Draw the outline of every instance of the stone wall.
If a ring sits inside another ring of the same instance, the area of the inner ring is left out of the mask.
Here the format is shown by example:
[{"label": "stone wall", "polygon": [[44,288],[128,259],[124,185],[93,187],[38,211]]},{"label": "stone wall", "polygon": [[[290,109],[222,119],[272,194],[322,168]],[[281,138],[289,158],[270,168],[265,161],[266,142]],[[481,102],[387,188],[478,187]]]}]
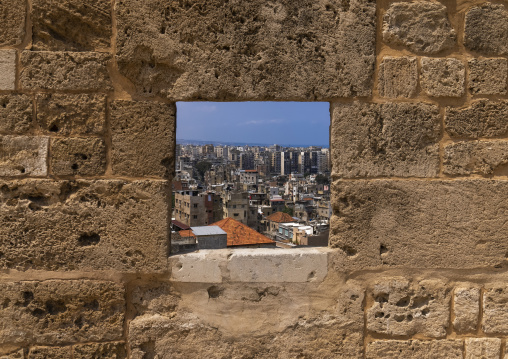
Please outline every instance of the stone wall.
[{"label": "stone wall", "polygon": [[[250,1],[226,0],[4,0],[0,6],[0,358],[132,358],[501,358],[507,356],[508,318],[507,258],[508,175],[508,10],[503,3],[478,0],[437,1],[305,0]],[[333,214],[329,250],[218,250],[169,257],[170,185],[174,160],[176,100],[248,101],[271,100],[330,102],[333,175]]]}]

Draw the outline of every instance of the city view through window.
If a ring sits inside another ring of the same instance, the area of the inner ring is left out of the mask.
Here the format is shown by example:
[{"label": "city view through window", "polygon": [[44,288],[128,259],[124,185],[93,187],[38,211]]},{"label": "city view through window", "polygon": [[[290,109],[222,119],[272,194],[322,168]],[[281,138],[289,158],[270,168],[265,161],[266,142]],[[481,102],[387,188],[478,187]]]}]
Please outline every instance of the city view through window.
[{"label": "city view through window", "polygon": [[227,103],[193,102],[182,102],[177,104],[177,135],[175,175],[172,185],[172,254],[200,249],[277,247],[290,248],[327,245],[331,212],[330,198],[329,103],[257,102]]}]

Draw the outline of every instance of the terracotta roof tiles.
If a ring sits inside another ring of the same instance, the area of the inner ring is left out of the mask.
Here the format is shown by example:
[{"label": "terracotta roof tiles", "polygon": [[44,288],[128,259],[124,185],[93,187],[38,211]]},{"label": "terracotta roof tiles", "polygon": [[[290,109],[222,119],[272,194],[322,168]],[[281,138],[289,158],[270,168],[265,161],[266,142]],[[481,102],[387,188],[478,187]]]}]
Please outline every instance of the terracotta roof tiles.
[{"label": "terracotta roof tiles", "polygon": [[271,215],[267,217],[268,220],[273,222],[280,223],[285,223],[294,222],[294,219],[289,214],[282,212],[276,212]]},{"label": "terracotta roof tiles", "polygon": [[238,246],[250,245],[263,244],[273,244],[274,242],[265,236],[254,230],[242,223],[232,218],[226,218],[210,225],[214,226],[218,226],[222,229],[227,233],[227,247]]}]

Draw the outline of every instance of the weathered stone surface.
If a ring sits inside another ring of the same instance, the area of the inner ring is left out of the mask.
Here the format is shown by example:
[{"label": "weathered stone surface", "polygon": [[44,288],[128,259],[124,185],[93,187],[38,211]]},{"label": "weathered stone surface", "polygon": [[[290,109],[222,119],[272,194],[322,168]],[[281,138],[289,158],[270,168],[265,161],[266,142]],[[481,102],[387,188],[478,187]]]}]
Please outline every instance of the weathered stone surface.
[{"label": "weathered stone surface", "polygon": [[170,256],[171,276],[172,281],[184,282],[217,283],[222,282],[222,274],[219,265],[224,263],[227,259],[228,252],[224,251],[210,250],[200,250],[202,251],[187,254],[185,255]]},{"label": "weathered stone surface", "polygon": [[366,359],[427,359],[436,358],[459,359],[463,359],[462,349],[463,345],[461,340],[434,340],[430,341],[410,340],[406,341],[396,340],[389,340],[387,341],[375,341],[367,344],[366,351]]},{"label": "weathered stone surface", "polygon": [[485,359],[496,359],[500,358],[501,352],[501,339],[495,338],[467,338],[465,341],[465,359],[476,359],[480,358]]},{"label": "weathered stone surface", "polygon": [[62,135],[85,135],[102,134],[105,129],[106,105],[106,99],[105,95],[99,94],[41,94],[37,96],[37,121],[45,133],[50,133]]},{"label": "weathered stone surface", "polygon": [[0,136],[0,176],[43,176],[47,175],[48,137],[10,136]]},{"label": "weathered stone surface", "polygon": [[472,59],[468,61],[469,73],[468,87],[472,94],[489,95],[502,95],[507,93],[508,62],[503,58],[496,58],[494,59]]},{"label": "weathered stone surface", "polygon": [[112,149],[112,166],[114,174],[129,176],[169,176],[174,168],[174,153],[176,133],[175,121],[176,111],[176,105],[148,102],[114,101],[111,105]]},{"label": "weathered stone surface", "polygon": [[434,281],[421,281],[417,283],[413,283],[403,278],[393,278],[393,279],[381,281],[374,285],[371,296],[375,303],[367,311],[367,330],[382,334],[400,336],[412,336],[416,334],[422,334],[429,337],[438,338],[445,337],[450,313],[449,302],[449,291],[442,283]]},{"label": "weathered stone surface", "polygon": [[480,288],[456,288],[454,292],[454,313],[455,317],[453,323],[454,327],[457,332],[476,332],[479,318],[480,302]]},{"label": "weathered stone surface", "polygon": [[443,172],[450,175],[468,175],[473,174],[490,175],[499,173],[506,169],[508,164],[508,142],[502,141],[476,141],[472,142],[460,142],[447,145],[444,148]]},{"label": "weathered stone surface", "polygon": [[445,124],[446,131],[453,137],[459,137],[471,139],[475,139],[481,137],[493,137],[506,135],[508,132],[508,101],[493,102],[486,100],[474,101],[471,106],[464,108],[453,108],[449,107],[446,109]]},{"label": "weathered stone surface", "polygon": [[32,100],[29,96],[14,94],[12,95],[0,95],[0,132],[7,133],[23,134],[29,130],[33,120],[33,107]]},{"label": "weathered stone surface", "polygon": [[111,2],[107,0],[68,0],[64,1],[54,0],[33,0],[31,16],[32,24],[33,50],[72,51],[92,51],[98,48],[109,48],[112,32],[111,27]]},{"label": "weathered stone surface", "polygon": [[16,50],[0,50],[0,90],[15,90],[16,70]]},{"label": "weathered stone surface", "polygon": [[21,55],[22,72],[21,73],[21,85],[23,89],[38,90],[96,90],[103,91],[112,89],[108,71],[106,66],[111,57],[109,54],[93,52],[73,52],[23,51]]},{"label": "weathered stone surface", "polygon": [[166,316],[172,317],[176,315],[176,311],[181,295],[167,282],[152,282],[150,283],[144,283],[135,287],[132,292],[132,303],[135,309],[137,315],[141,315],[149,313],[152,314],[163,314]]},{"label": "weathered stone surface", "polygon": [[363,177],[393,176],[416,177],[432,177],[438,175],[439,157],[438,143],[440,138],[439,112],[437,106],[425,104],[415,104],[407,103],[371,104],[357,103],[351,104],[333,103],[332,108],[332,119],[331,134],[333,175],[346,178]]},{"label": "weathered stone surface", "polygon": [[425,57],[421,59],[421,79],[420,83],[423,90],[426,93],[430,96],[439,97],[461,97],[465,91],[465,69],[464,65],[460,60],[451,58],[446,59],[438,58],[429,58]]},{"label": "weathered stone surface", "polygon": [[6,355],[4,355],[0,356],[0,359],[24,359],[24,352],[22,348],[21,350],[17,351],[15,351]]},{"label": "weathered stone surface", "polygon": [[391,57],[384,57],[379,67],[379,71],[378,88],[380,95],[384,97],[395,98],[399,97],[406,98],[412,97],[416,94],[418,78],[418,73],[416,57]]},{"label": "weathered stone surface", "polygon": [[367,96],[371,94],[375,57],[375,2],[368,0],[337,1],[281,0],[272,3],[253,1],[240,3],[212,0],[192,6],[188,3],[168,2],[161,0],[121,0],[116,5],[118,25],[117,55],[120,72],[135,84],[138,94],[145,96],[166,96],[173,100],[311,100],[355,96]]},{"label": "weathered stone surface", "polygon": [[505,284],[499,283],[490,286],[486,286],[483,296],[483,308],[482,327],[484,332],[488,334],[504,334],[508,332],[508,311],[506,311],[506,304],[508,301],[508,288]]},{"label": "weathered stone surface", "polygon": [[104,174],[106,167],[106,150],[104,140],[97,138],[60,138],[51,140],[51,155],[50,164],[52,173],[58,175],[74,175],[91,176]]},{"label": "weathered stone surface", "polygon": [[35,347],[31,348],[28,354],[28,359],[68,359],[72,358],[72,347],[69,346],[65,347]]},{"label": "weathered stone surface", "polygon": [[0,308],[0,342],[7,343],[54,345],[65,343],[111,340],[117,340],[122,337],[125,306],[124,299],[124,290],[121,285],[110,282],[83,280],[50,280],[41,282],[31,281],[11,282],[0,284],[0,297],[3,304]]},{"label": "weathered stone surface", "polygon": [[397,180],[380,180],[336,181],[332,187],[332,204],[334,211],[331,222],[330,246],[341,249],[347,255],[343,259],[344,268],[359,267],[403,267],[407,266],[415,268],[474,268],[498,265],[506,261],[505,255],[508,251],[508,245],[505,234],[506,217],[502,214],[508,210],[508,181],[479,179],[475,180],[466,179],[460,180],[413,181]]},{"label": "weathered stone surface", "polygon": [[411,3],[401,2],[392,3],[384,15],[383,24],[383,40],[391,45],[403,46],[416,53],[431,54],[435,54],[453,48],[456,43],[456,34],[448,19],[446,7],[440,3],[427,1],[416,1]]},{"label": "weathered stone surface", "polygon": [[124,343],[117,342],[115,343],[98,343],[83,345],[78,345],[73,347],[73,359],[99,359],[104,358],[119,359],[123,359],[127,358],[126,348]]},{"label": "weathered stone surface", "polygon": [[26,3],[25,1],[13,0],[5,0],[0,3],[0,22],[2,25],[0,29],[0,46],[13,46],[21,44],[25,35]]},{"label": "weathered stone surface", "polygon": [[158,271],[166,270],[169,235],[167,227],[168,215],[168,184],[164,181],[139,181],[129,182],[117,180],[75,181],[22,180],[0,183],[0,214],[0,267],[16,269],[75,270]]},{"label": "weathered stone surface", "polygon": [[465,26],[464,43],[467,49],[484,54],[504,55],[508,54],[508,13],[505,9],[505,5],[486,2],[478,6],[474,6],[465,14]]}]

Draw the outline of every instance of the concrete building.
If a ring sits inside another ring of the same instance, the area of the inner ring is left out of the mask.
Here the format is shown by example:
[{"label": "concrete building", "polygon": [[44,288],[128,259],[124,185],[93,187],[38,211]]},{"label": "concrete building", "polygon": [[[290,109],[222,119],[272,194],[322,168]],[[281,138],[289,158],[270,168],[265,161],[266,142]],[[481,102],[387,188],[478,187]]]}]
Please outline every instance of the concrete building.
[{"label": "concrete building", "polygon": [[175,200],[174,215],[176,220],[190,226],[201,226],[208,225],[208,219],[205,208],[203,197],[199,195],[199,191],[191,190],[182,191],[174,191]]},{"label": "concrete building", "polygon": [[219,249],[227,247],[227,233],[219,227],[215,225],[206,226],[190,227],[196,239],[198,249]]}]

